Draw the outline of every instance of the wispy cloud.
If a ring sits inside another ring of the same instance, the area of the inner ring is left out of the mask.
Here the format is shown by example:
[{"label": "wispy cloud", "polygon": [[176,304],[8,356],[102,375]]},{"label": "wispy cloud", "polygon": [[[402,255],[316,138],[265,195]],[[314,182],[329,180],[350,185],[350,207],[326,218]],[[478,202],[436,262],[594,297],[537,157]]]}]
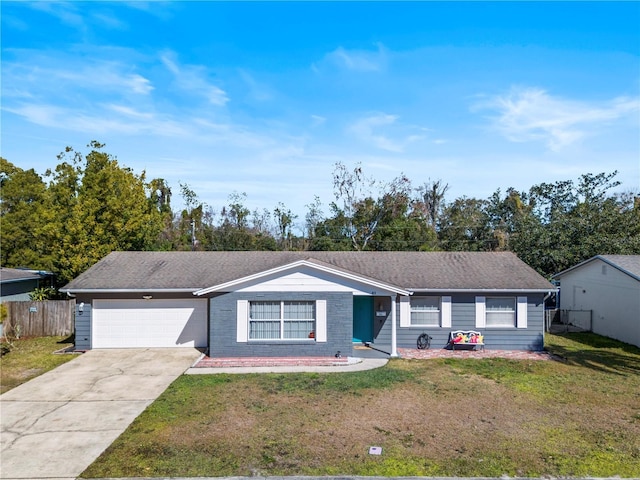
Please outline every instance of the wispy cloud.
[{"label": "wispy cloud", "polygon": [[377,50],[373,51],[369,50],[348,50],[341,46],[326,54],[322,60],[318,63],[313,63],[312,68],[316,71],[321,70],[323,66],[328,66],[358,72],[379,72],[386,68],[388,61],[388,54],[387,49],[380,43],[376,43]]},{"label": "wispy cloud", "polygon": [[312,114],[310,117],[311,117],[312,123],[311,127],[317,127],[326,123],[327,118],[322,116]]},{"label": "wispy cloud", "polygon": [[514,88],[509,93],[491,97],[474,105],[471,110],[494,110],[497,115],[491,117],[493,127],[508,139],[514,142],[542,141],[552,150],[557,151],[588,136],[600,127],[640,111],[640,98],[619,97],[605,102],[582,102],[551,95],[545,90],[538,88]]},{"label": "wispy cloud", "polygon": [[85,28],[85,22],[83,16],[78,11],[77,5],[74,5],[74,2],[64,1],[42,1],[40,2],[30,2],[26,3],[30,8],[44,12],[45,12],[55,17],[64,24],[80,29]]},{"label": "wispy cloud", "polygon": [[64,56],[49,57],[45,54],[32,55],[28,52],[19,52],[22,59],[18,62],[4,62],[3,67],[3,96],[11,97],[21,91],[20,96],[24,96],[24,92],[30,92],[28,96],[37,97],[50,97],[62,99],[67,97],[71,93],[77,101],[79,91],[89,91],[102,94],[109,92],[124,96],[131,94],[138,95],[148,95],[154,88],[149,79],[133,71],[132,66],[117,62],[86,59],[80,62]]},{"label": "wispy cloud", "polygon": [[383,150],[400,153],[411,143],[421,140],[425,138],[424,131],[427,130],[421,127],[399,125],[397,121],[399,117],[396,115],[381,113],[377,113],[359,119],[348,126],[347,131],[352,134],[361,141]]},{"label": "wispy cloud", "polygon": [[229,100],[226,92],[208,80],[208,75],[205,67],[200,65],[182,65],[177,62],[176,55],[172,52],[164,52],[161,56],[161,61],[170,72],[174,74],[176,85],[186,92],[195,93],[204,97],[212,104],[218,106],[224,106]]},{"label": "wispy cloud", "polygon": [[137,111],[127,106],[106,104],[99,104],[93,109],[86,110],[79,108],[58,106],[45,103],[25,103],[12,106],[3,106],[3,110],[14,114],[33,124],[56,129],[58,128],[69,131],[103,135],[121,134],[126,135],[160,135],[174,137],[188,137],[193,135],[183,123],[163,115]]}]

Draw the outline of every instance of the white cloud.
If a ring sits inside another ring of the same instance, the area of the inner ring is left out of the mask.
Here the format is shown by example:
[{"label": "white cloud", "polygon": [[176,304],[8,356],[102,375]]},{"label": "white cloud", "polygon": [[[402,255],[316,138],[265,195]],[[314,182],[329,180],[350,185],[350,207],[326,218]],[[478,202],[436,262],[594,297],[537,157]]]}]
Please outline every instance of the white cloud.
[{"label": "white cloud", "polygon": [[325,65],[358,72],[378,72],[385,69],[388,61],[388,56],[387,51],[382,44],[378,43],[376,51],[360,50],[348,50],[341,46],[325,55],[319,64],[313,64],[312,67],[315,71],[319,71],[323,65]]},{"label": "white cloud", "polygon": [[125,30],[128,26],[123,22],[115,16],[104,13],[95,13],[91,16],[99,26],[111,29],[118,30]]},{"label": "white cloud", "polygon": [[313,115],[309,116],[311,117],[312,123],[312,127],[316,127],[325,124],[326,121],[326,117],[311,114]]},{"label": "white cloud", "polygon": [[129,107],[115,104],[98,104],[95,109],[88,111],[76,108],[69,108],[47,104],[30,103],[11,107],[3,106],[3,110],[18,115],[33,124],[53,128],[58,128],[70,131],[103,135],[110,134],[116,134],[135,135],[139,134],[154,135],[162,135],[174,137],[187,137],[192,135],[188,128],[181,123],[172,119],[150,113],[139,112]]},{"label": "white cloud", "polygon": [[[424,139],[423,128],[412,126],[404,126],[397,123],[399,116],[382,113],[378,113],[357,120],[349,126],[347,130],[362,142],[368,143],[382,150],[399,153],[403,152],[408,144]],[[421,133],[407,133],[416,130]],[[396,134],[394,139],[390,133]]]},{"label": "white cloud", "polygon": [[161,57],[161,61],[170,72],[174,74],[176,83],[178,87],[187,92],[192,92],[205,97],[211,104],[218,106],[224,106],[229,100],[225,91],[208,81],[205,67],[198,65],[179,65],[172,52],[165,52]]},{"label": "white cloud", "polygon": [[542,141],[552,150],[557,151],[590,135],[600,127],[640,111],[640,99],[623,97],[604,102],[583,102],[552,96],[542,89],[536,88],[514,88],[509,93],[492,97],[473,106],[473,110],[493,110],[498,114],[492,118],[493,125],[500,133],[513,142]]},{"label": "white cloud", "polygon": [[39,2],[28,2],[27,5],[31,8],[45,12],[59,19],[63,23],[80,29],[84,29],[85,25],[83,18],[77,11],[77,7],[71,2],[60,1],[50,2],[43,1]]},{"label": "white cloud", "polygon": [[258,81],[244,69],[240,69],[239,72],[241,78],[245,83],[248,89],[248,93],[250,98],[256,101],[260,102],[264,102],[272,100],[274,96],[274,93],[270,87]]},{"label": "white cloud", "polygon": [[131,72],[132,66],[112,61],[97,61],[88,59],[78,62],[69,57],[63,56],[49,57],[46,53],[33,55],[29,52],[20,52],[21,62],[7,62],[3,64],[3,95],[14,96],[23,96],[64,99],[71,93],[76,102],[80,91],[90,90],[93,96],[110,92],[125,96],[129,94],[148,95],[154,88],[150,80],[140,74]]}]

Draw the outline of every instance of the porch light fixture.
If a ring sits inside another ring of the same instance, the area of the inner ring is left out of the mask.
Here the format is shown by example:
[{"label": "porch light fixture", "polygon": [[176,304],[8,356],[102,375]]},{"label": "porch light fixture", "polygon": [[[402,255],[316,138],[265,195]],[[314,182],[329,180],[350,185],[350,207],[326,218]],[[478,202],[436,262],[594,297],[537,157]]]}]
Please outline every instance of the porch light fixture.
[{"label": "porch light fixture", "polygon": [[152,295],[144,295],[141,297],[145,300],[151,300],[153,298]]},{"label": "porch light fixture", "polygon": [[78,311],[79,315],[82,315],[84,311],[84,302],[81,302],[78,306]]}]

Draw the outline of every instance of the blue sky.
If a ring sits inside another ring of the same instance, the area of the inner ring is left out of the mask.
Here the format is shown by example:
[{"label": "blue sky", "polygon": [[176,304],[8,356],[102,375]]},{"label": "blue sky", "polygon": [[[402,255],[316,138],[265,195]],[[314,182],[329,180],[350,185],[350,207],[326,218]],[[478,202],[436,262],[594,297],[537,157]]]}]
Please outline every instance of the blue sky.
[{"label": "blue sky", "polygon": [[449,184],[448,201],[461,196],[486,198],[498,188],[526,190],[537,183],[578,178],[581,174],[618,171],[623,190],[640,191],[640,3],[636,2],[441,2],[100,2],[0,2],[2,22],[2,156],[23,169],[34,168],[41,174],[58,163],[56,157],[67,145],[83,151],[91,139],[106,143],[106,150],[137,173],[147,171],[147,178],[166,178],[179,205],[179,182],[188,184],[207,205],[219,210],[233,192],[247,192],[247,207],[272,210],[280,201],[303,218],[307,206],[319,195],[327,214],[332,195],[332,172],[337,161],[353,167],[360,161],[366,175],[387,183],[404,172],[416,187],[438,178]]}]

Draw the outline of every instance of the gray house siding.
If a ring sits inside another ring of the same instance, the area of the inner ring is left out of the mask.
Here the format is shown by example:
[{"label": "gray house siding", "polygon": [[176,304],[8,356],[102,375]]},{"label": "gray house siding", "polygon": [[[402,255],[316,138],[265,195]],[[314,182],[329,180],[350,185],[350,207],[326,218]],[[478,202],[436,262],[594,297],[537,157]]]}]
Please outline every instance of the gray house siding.
[{"label": "gray house siding", "polygon": [[[338,351],[344,356],[351,355],[352,348],[353,314],[353,295],[349,292],[324,293],[320,292],[278,292],[250,293],[235,292],[217,295],[210,298],[209,349],[208,355],[212,357],[245,357],[334,356]],[[297,341],[262,341],[250,340],[246,342],[237,342],[237,300],[284,301],[317,300],[327,300],[327,342],[317,342],[313,339]]]},{"label": "gray house siding", "polygon": [[[75,314],[75,350],[87,350],[91,349],[91,331],[92,309],[91,301],[85,301],[79,298],[76,299]],[[83,311],[81,315],[79,311],[80,303],[83,303]]]},{"label": "gray house siding", "polygon": [[0,284],[0,302],[11,301],[30,301],[30,293],[34,291],[39,285],[39,279],[30,279],[28,280],[24,280],[12,282],[5,282]]},{"label": "gray house siding", "polygon": [[[451,328],[423,327],[400,327],[400,319],[399,302],[396,306],[397,328],[397,347],[402,348],[416,348],[416,342],[419,335],[425,332],[432,337],[431,348],[445,348],[449,340],[449,335],[452,330],[479,330],[484,334],[485,348],[499,350],[529,350],[538,351],[543,349],[544,343],[544,314],[543,293],[527,294],[528,301],[527,312],[527,328],[497,328],[493,327],[481,328],[476,328],[475,300],[476,294],[452,294],[452,317]],[[375,345],[386,346],[391,344],[391,317],[389,314],[374,341]],[[523,296],[523,293],[501,293],[500,296]],[[476,295],[486,295],[486,293],[479,293]]]}]

